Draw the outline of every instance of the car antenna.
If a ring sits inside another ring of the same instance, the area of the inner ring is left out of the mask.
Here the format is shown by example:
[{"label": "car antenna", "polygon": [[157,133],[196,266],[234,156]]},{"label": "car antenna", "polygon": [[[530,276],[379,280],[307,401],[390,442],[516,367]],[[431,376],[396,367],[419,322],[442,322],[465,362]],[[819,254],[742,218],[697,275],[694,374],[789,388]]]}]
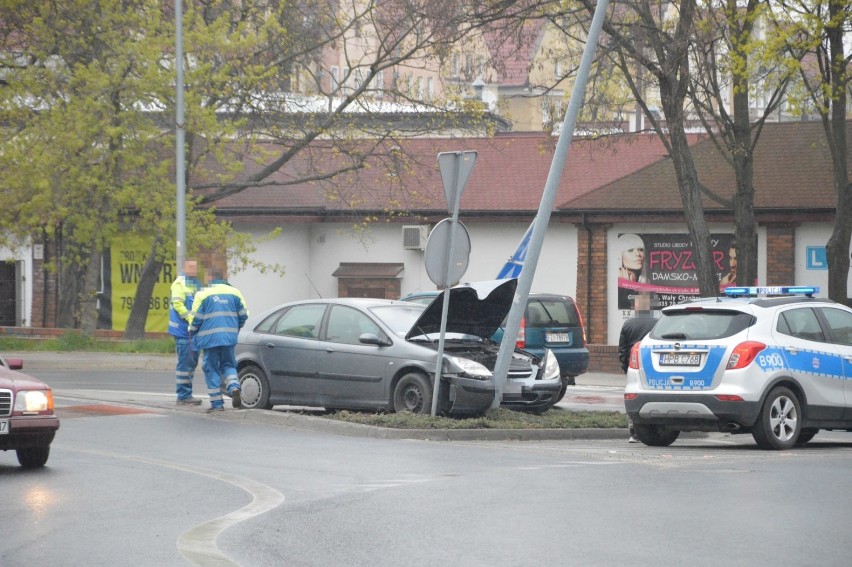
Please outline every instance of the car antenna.
[{"label": "car antenna", "polygon": [[319,299],[324,299],[322,295],[314,284],[307,272],[305,272],[305,275],[311,285],[315,291]]}]

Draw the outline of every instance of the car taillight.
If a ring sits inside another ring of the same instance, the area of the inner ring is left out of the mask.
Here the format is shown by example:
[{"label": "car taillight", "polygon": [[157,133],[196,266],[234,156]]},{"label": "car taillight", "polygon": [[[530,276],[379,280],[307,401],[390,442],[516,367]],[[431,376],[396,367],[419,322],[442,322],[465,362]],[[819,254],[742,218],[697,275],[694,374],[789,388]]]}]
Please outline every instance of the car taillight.
[{"label": "car taillight", "polygon": [[635,343],[631,349],[629,361],[629,368],[635,369],[639,369],[639,349],[640,343]]},{"label": "car taillight", "polygon": [[582,316],[578,309],[577,312],[580,327],[582,334],[583,341],[583,345],[587,344],[586,335],[586,330],[583,317]]},{"label": "car taillight", "polygon": [[516,348],[525,348],[525,318],[522,318],[521,321],[520,326],[517,337],[516,344]]},{"label": "car taillight", "polygon": [[747,366],[754,360],[758,353],[765,349],[766,345],[760,342],[754,341],[746,341],[736,346],[733,350],[727,364],[726,369],[730,370],[743,368]]}]

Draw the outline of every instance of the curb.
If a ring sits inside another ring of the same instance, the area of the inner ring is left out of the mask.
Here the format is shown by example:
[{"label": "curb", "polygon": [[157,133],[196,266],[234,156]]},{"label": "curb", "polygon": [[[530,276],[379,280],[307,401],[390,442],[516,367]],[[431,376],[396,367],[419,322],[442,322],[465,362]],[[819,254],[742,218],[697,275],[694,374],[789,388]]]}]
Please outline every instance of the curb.
[{"label": "curb", "polygon": [[285,409],[260,410],[234,409],[226,406],[226,411],[208,414],[204,406],[177,406],[171,403],[107,399],[108,396],[92,396],[64,394],[63,399],[94,401],[118,405],[147,408],[153,410],[187,413],[214,419],[257,424],[281,426],[299,430],[353,437],[395,440],[454,441],[535,441],[558,440],[597,440],[628,439],[627,428],[530,429],[396,429],[343,421],[334,419],[294,413]]}]

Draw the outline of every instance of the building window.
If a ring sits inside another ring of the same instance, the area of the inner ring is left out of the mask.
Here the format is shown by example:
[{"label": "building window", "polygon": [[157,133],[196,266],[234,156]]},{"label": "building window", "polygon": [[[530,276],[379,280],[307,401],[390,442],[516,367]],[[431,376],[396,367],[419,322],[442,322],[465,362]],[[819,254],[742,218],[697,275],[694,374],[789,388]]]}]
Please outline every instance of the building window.
[{"label": "building window", "polygon": [[332,91],[336,91],[340,85],[340,80],[339,73],[340,75],[340,70],[338,66],[332,66],[330,70],[330,74],[331,78],[330,86]]}]

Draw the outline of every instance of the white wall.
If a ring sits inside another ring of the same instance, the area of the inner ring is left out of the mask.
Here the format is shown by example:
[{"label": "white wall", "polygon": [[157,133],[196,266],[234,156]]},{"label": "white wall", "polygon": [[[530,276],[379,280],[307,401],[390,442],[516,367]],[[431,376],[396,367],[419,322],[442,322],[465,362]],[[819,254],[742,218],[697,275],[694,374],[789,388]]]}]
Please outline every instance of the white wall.
[{"label": "white wall", "polygon": [[[817,247],[824,248],[831,235],[833,226],[829,224],[822,224],[808,223],[797,227],[795,235],[795,285],[814,285],[820,287],[820,296],[824,297],[828,296],[828,269],[817,269],[818,265],[815,258],[811,258],[810,269],[808,259],[808,247]],[[848,294],[848,290],[852,289],[852,269],[847,280],[847,296],[852,297]]]},{"label": "white wall", "polygon": [[[402,295],[422,290],[432,290],[437,288],[429,278],[424,265],[424,251],[403,249],[402,224],[376,223],[364,231],[354,231],[352,223],[293,224],[282,225],[282,234],[272,241],[259,243],[256,258],[264,262],[279,262],[287,272],[282,276],[251,269],[231,275],[230,280],[245,296],[251,312],[256,313],[283,302],[318,297],[337,297],[338,281],[332,275],[342,262],[404,263],[401,286]],[[471,252],[468,269],[460,281],[493,280],[505,262],[516,248],[529,225],[518,223],[485,223],[465,222],[471,238]],[[576,292],[577,232],[575,226],[551,223],[545,238],[531,291],[559,293],[574,296]],[[251,234],[256,241],[277,227],[272,224],[235,224],[234,228]]]},{"label": "white wall", "polygon": [[253,223],[249,224],[234,223],[234,229],[250,234],[254,240],[257,250],[255,257],[258,261],[270,264],[278,263],[284,267],[285,273],[281,275],[270,272],[263,274],[253,267],[241,272],[235,272],[233,266],[228,280],[244,294],[250,313],[258,313],[268,308],[283,302],[309,297],[313,297],[310,284],[305,275],[310,267],[309,225],[290,223],[281,226],[281,234],[272,240],[266,240],[269,234],[278,225]]}]

